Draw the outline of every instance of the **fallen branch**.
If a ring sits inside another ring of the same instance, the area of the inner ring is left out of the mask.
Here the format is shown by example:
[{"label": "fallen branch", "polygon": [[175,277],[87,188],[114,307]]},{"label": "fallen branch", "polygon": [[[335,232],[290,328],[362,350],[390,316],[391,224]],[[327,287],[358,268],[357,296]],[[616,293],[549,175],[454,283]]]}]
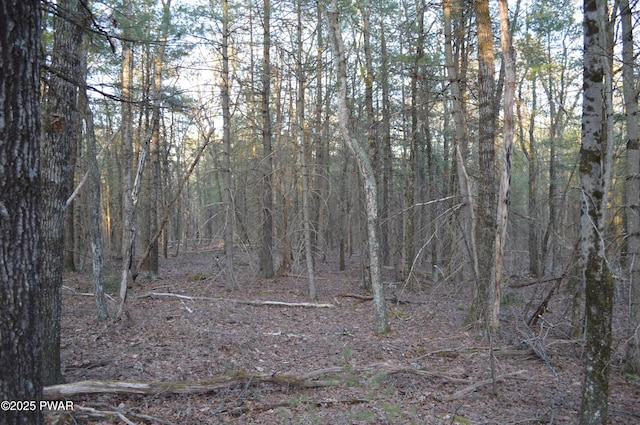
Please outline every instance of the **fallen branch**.
[{"label": "fallen branch", "polygon": [[496,382],[504,381],[503,380],[508,377],[520,375],[527,372],[526,370],[521,370],[514,372],[505,374],[495,377],[495,379],[491,378],[480,381],[466,387],[452,394],[442,397],[442,401],[447,401],[447,402],[456,400],[486,385],[492,384]]},{"label": "fallen branch", "polygon": [[166,292],[147,292],[137,296],[137,298],[156,297],[174,297],[194,301],[198,300],[215,301],[225,301],[242,304],[253,305],[281,306],[290,307],[302,307],[325,308],[331,308],[336,306],[334,304],[324,303],[318,303],[302,302],[298,303],[292,302],[253,300],[244,300],[220,298],[197,296],[190,296]]},{"label": "fallen branch", "polygon": [[302,307],[325,308],[331,308],[336,306],[328,303],[318,303],[302,302],[298,303],[275,301],[250,301],[229,299],[227,301],[243,304],[254,305],[282,306],[289,307]]},{"label": "fallen branch", "polygon": [[102,393],[115,394],[137,394],[146,395],[169,394],[204,394],[227,388],[231,386],[240,386],[247,387],[268,384],[286,387],[311,388],[334,386],[340,382],[335,377],[345,373],[354,374],[364,373],[389,374],[404,373],[434,378],[439,378],[453,383],[468,384],[470,380],[437,372],[433,372],[412,366],[398,365],[382,362],[359,367],[348,368],[337,366],[312,371],[304,375],[280,374],[251,374],[243,371],[228,375],[218,376],[206,381],[198,382],[144,382],[104,381],[90,380],[44,387],[43,395],[46,400],[56,400],[90,394]]},{"label": "fallen branch", "polygon": [[[144,395],[169,394],[203,394],[226,388],[235,385],[253,386],[261,384],[271,384],[291,387],[312,388],[332,385],[336,384],[326,381],[312,381],[318,372],[300,376],[285,374],[249,374],[242,371],[228,376],[220,376],[207,381],[199,382],[138,382],[90,380],[44,387],[43,394],[44,398],[50,400],[57,400],[81,395],[101,393],[116,394],[140,394]],[[322,374],[337,371],[331,368],[320,371]]]},{"label": "fallen branch", "polygon": [[76,405],[74,405],[74,414],[79,413],[87,415],[89,418],[96,419],[113,420],[115,416],[127,424],[135,425],[126,417],[129,416],[152,423],[157,423],[163,425],[175,425],[174,423],[169,421],[152,416],[138,413],[132,411],[119,409],[105,410],[99,410],[94,408]]},{"label": "fallen branch", "polygon": [[[373,295],[363,295],[351,293],[346,293],[344,294],[339,294],[334,297],[336,298],[340,297],[343,298],[352,298],[364,301],[369,301],[373,300]],[[425,304],[425,302],[404,299],[400,299],[395,296],[387,296],[385,299],[386,301],[399,304]]]}]

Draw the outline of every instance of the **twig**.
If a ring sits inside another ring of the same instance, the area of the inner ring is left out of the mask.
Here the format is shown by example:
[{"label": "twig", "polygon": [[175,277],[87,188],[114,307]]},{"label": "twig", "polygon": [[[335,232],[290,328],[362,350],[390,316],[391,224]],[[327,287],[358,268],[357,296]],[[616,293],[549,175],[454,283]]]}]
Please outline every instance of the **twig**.
[{"label": "twig", "polygon": [[130,416],[150,422],[154,423],[158,423],[162,425],[176,425],[175,423],[156,417],[144,414],[137,413],[130,411],[122,411],[121,409],[105,410],[99,410],[94,408],[76,405],[74,405],[74,411],[84,412],[95,417],[98,417],[108,419],[113,416],[116,416],[126,423],[132,425],[136,424],[132,422],[124,415]]},{"label": "twig", "polygon": [[495,377],[495,379],[491,378],[480,381],[464,388],[450,395],[442,397],[442,401],[453,401],[458,399],[474,391],[483,386],[491,384],[495,381],[495,382],[499,382],[503,380],[508,377],[519,375],[528,372],[525,370],[520,370],[518,371],[501,375]]}]

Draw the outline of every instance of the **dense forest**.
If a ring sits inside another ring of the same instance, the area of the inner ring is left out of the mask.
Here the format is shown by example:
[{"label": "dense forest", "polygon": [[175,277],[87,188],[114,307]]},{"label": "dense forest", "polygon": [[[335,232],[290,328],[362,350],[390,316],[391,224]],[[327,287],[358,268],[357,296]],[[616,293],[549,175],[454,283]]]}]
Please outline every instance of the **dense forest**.
[{"label": "dense forest", "polygon": [[[584,342],[584,372],[579,424],[607,424],[613,317],[618,313],[625,340],[624,369],[630,380],[640,377],[640,143],[638,139],[638,13],[636,1],[572,0],[310,1],[254,0],[31,1],[7,0],[0,16],[37,40],[39,98],[31,101],[39,124],[29,114],[19,122],[31,122],[39,160],[37,246],[17,259],[7,254],[28,226],[22,217],[16,225],[4,218],[17,216],[15,196],[30,192],[7,172],[15,148],[5,142],[18,133],[7,124],[19,119],[9,95],[26,89],[15,82],[21,66],[10,66],[13,34],[8,25],[2,31],[2,88],[0,210],[3,245],[2,306],[9,302],[17,269],[29,276],[28,253],[33,255],[41,285],[21,293],[38,297],[42,336],[24,346],[42,345],[42,385],[63,383],[60,354],[62,285],[65,272],[90,272],[98,320],[122,321],[129,317],[127,295],[140,276],[150,282],[162,279],[161,262],[196,251],[211,251],[210,264],[220,270],[226,290],[241,294],[245,285],[238,264],[261,280],[293,275],[304,276],[308,303],[318,302],[324,289],[316,271],[331,262],[341,270],[356,261],[361,291],[372,296],[374,335],[391,333],[385,294],[388,279],[409,287],[442,283],[467,287],[472,295],[459,325],[479,330],[490,342],[506,320],[501,311],[510,286],[538,286],[547,296],[529,312],[529,324],[537,322],[553,297],[562,292],[569,298],[567,333]],[[109,289],[118,301],[112,310],[105,300],[106,263],[119,270]],[[29,398],[28,393],[12,392],[3,376],[2,392],[5,399]],[[18,319],[2,323],[3,340]]]}]

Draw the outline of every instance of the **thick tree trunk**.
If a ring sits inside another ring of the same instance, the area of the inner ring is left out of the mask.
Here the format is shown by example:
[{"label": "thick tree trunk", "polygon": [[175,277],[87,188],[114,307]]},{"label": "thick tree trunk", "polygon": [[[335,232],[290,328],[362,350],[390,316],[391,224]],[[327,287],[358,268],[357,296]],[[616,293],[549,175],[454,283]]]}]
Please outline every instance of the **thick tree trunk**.
[{"label": "thick tree trunk", "polygon": [[494,94],[495,90],[493,37],[488,0],[474,0],[478,38],[478,59],[479,63],[478,78],[479,121],[478,141],[479,169],[476,236],[479,276],[475,283],[474,300],[469,313],[468,322],[476,324],[489,324],[489,320],[492,316],[495,276],[496,205],[495,168],[495,119]]},{"label": "thick tree trunk", "polygon": [[41,273],[43,277],[41,310],[44,324],[43,347],[43,381],[46,386],[63,382],[60,360],[60,330],[63,259],[64,225],[66,206],[71,181],[76,124],[78,118],[77,109],[77,87],[74,82],[79,81],[80,71],[80,54],[82,32],[78,24],[78,13],[81,7],[80,0],[63,0],[57,5],[60,15],[56,17],[54,42],[51,65],[51,74],[44,107],[44,141],[41,146],[42,210],[41,238],[42,250],[40,260]]},{"label": "thick tree trunk", "polygon": [[[0,61],[2,68],[0,75],[0,149],[0,249],[0,329],[0,401],[32,401],[38,405],[42,397],[42,324],[40,312],[40,291],[41,275],[37,265],[40,259],[40,173],[38,163],[40,144],[40,90],[41,6],[38,0],[4,0],[0,9]],[[38,425],[44,423],[40,409],[5,410],[0,409],[0,423],[9,425],[28,424]]]},{"label": "thick tree trunk", "polygon": [[586,289],[586,345],[581,407],[579,417],[579,425],[607,425],[612,332],[612,310],[614,290],[613,280],[606,262],[604,240],[605,183],[604,178],[606,174],[605,164],[607,118],[606,114],[604,74],[606,57],[603,53],[606,45],[605,36],[607,17],[606,0],[584,0],[584,49],[582,135],[582,143],[580,155],[580,169],[582,189],[581,244],[583,279]]}]

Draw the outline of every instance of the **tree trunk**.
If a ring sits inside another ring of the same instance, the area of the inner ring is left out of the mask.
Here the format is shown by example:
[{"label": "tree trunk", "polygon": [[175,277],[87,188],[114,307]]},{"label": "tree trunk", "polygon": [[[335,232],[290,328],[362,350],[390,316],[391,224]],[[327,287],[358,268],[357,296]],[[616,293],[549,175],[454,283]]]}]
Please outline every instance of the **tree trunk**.
[{"label": "tree trunk", "polygon": [[261,273],[264,278],[270,278],[274,276],[273,252],[273,169],[272,146],[272,131],[270,109],[270,87],[271,75],[270,52],[270,0],[264,0],[263,3],[263,32],[264,38],[263,42],[262,75],[262,112],[263,128],[262,134],[263,154],[262,158],[263,200],[262,243],[260,257],[260,267]]},{"label": "tree trunk", "polygon": [[316,98],[314,115],[315,176],[312,194],[312,204],[314,213],[312,238],[314,252],[322,252],[323,261],[325,261],[328,248],[328,236],[325,230],[329,221],[329,212],[327,206],[327,199],[329,191],[327,182],[329,174],[328,169],[328,138],[324,137],[323,112],[323,77],[324,73],[323,60],[324,43],[321,6],[319,1],[316,8],[317,26],[316,25],[317,38],[316,69]]},{"label": "tree trunk", "polygon": [[627,262],[629,269],[629,321],[627,350],[625,362],[625,368],[627,372],[636,375],[640,375],[640,147],[638,123],[638,98],[636,90],[635,66],[633,38],[632,13],[628,0],[620,0],[620,4],[623,35],[623,90],[626,113],[626,128],[627,132],[626,153],[626,204]]},{"label": "tree trunk", "polygon": [[375,332],[379,334],[386,333],[390,331],[386,311],[386,304],[379,260],[379,245],[377,233],[377,218],[378,214],[377,199],[377,187],[373,169],[368,154],[358,141],[352,137],[348,126],[349,116],[346,97],[347,86],[346,61],[344,47],[339,26],[337,0],[332,0],[331,5],[332,10],[327,12],[327,22],[331,32],[332,40],[332,48],[334,56],[337,61],[337,71],[338,85],[337,89],[339,126],[343,139],[355,156],[359,169],[364,181],[364,185],[366,204],[370,275],[374,298],[374,316]]},{"label": "tree trunk", "polygon": [[297,87],[296,110],[297,134],[300,160],[302,171],[302,201],[305,255],[308,279],[309,298],[313,300],[317,299],[317,295],[312,240],[311,224],[310,201],[310,187],[309,164],[311,160],[311,147],[306,136],[306,131],[304,110],[305,92],[305,76],[302,64],[303,47],[302,30],[302,9],[301,0],[298,0],[297,5],[297,53],[296,73]]},{"label": "tree trunk", "polygon": [[51,65],[51,74],[44,107],[45,113],[43,135],[45,139],[41,146],[42,210],[40,271],[43,278],[41,308],[44,326],[43,347],[43,383],[47,386],[63,382],[60,360],[60,333],[63,256],[65,210],[71,182],[75,136],[77,113],[77,88],[74,82],[79,81],[80,71],[80,53],[82,34],[81,28],[77,25],[79,11],[82,7],[79,0],[64,0],[58,6],[60,15],[56,17],[54,42]]},{"label": "tree trunk", "polygon": [[[465,115],[465,100],[462,90],[463,76],[460,71],[460,55],[454,55],[452,30],[454,21],[453,16],[457,16],[456,22],[460,19],[458,11],[463,10],[458,7],[453,7],[450,0],[443,1],[445,63],[450,90],[452,115],[454,126],[454,141],[453,152],[457,182],[462,204],[461,214],[462,238],[466,243],[459,245],[467,248],[462,252],[468,252],[474,278],[476,282],[479,276],[476,237],[477,218],[468,175],[465,167],[467,126]],[[459,43],[463,45],[463,39],[458,39]],[[464,278],[463,272],[460,277]],[[462,254],[464,266],[465,261]],[[452,245],[454,244],[452,237]]]},{"label": "tree trunk", "polygon": [[501,34],[501,43],[505,73],[504,108],[504,153],[497,208],[497,229],[495,242],[496,246],[494,289],[492,300],[493,305],[489,322],[489,326],[493,329],[499,328],[499,319],[504,253],[507,232],[508,216],[510,201],[511,167],[513,147],[514,131],[515,72],[515,61],[513,54],[507,0],[499,0],[499,7]]},{"label": "tree trunk", "polygon": [[521,148],[527,160],[528,168],[528,197],[527,213],[528,217],[527,232],[527,237],[529,264],[529,273],[533,276],[537,277],[542,275],[543,271],[540,266],[539,238],[537,229],[538,223],[537,201],[538,165],[538,157],[535,139],[535,119],[537,115],[537,78],[534,76],[531,82],[531,107],[529,120],[528,135],[525,143],[524,124],[524,117],[522,116],[520,104],[522,100],[522,93],[520,87],[520,100],[517,105],[517,109]]},{"label": "tree trunk", "polygon": [[474,0],[478,38],[478,59],[479,63],[478,76],[479,126],[478,136],[479,170],[476,237],[477,245],[479,275],[475,284],[473,305],[469,313],[468,321],[475,324],[479,322],[483,325],[488,324],[492,314],[494,293],[495,265],[496,215],[495,158],[495,118],[494,95],[495,87],[493,38],[488,0]]},{"label": "tree trunk", "polygon": [[152,107],[152,127],[150,161],[149,211],[148,233],[149,237],[148,243],[151,245],[150,253],[145,263],[145,268],[152,280],[158,279],[159,271],[159,247],[157,238],[152,238],[158,230],[158,214],[160,202],[161,180],[160,171],[160,117],[161,109],[160,94],[162,86],[162,77],[166,43],[171,19],[170,15],[171,7],[171,0],[162,0],[163,12],[159,38],[160,42],[157,49],[153,73],[153,93],[154,99]]},{"label": "tree trunk", "polygon": [[[0,245],[0,308],[2,314],[0,321],[0,401],[21,400],[34,402],[38,408],[42,395],[42,324],[40,310],[41,275],[37,265],[40,260],[40,173],[38,165],[41,126],[39,96],[40,90],[41,6],[39,1],[4,0],[0,12],[0,61],[2,68],[0,75],[0,137]],[[43,424],[42,412],[36,408],[17,410],[0,409],[0,423],[9,425],[28,424]]]},{"label": "tree trunk", "polygon": [[581,407],[579,417],[579,425],[602,425],[607,424],[612,331],[612,309],[614,290],[613,280],[605,256],[604,235],[605,185],[604,178],[606,173],[603,167],[607,162],[605,157],[607,120],[604,95],[605,91],[604,82],[605,64],[606,58],[603,54],[607,16],[605,0],[584,0],[584,53],[583,86],[582,137],[580,157],[580,170],[582,189],[581,238],[582,276],[586,289],[586,345]]},{"label": "tree trunk", "polygon": [[[126,288],[131,278],[131,270],[133,255],[129,242],[133,237],[132,233],[135,225],[132,221],[133,214],[132,185],[133,149],[133,76],[133,57],[134,53],[132,41],[123,40],[122,45],[121,88],[121,136],[122,140],[120,164],[121,176],[121,213],[122,219],[121,254],[122,259],[121,270],[121,283],[120,304],[124,308],[126,293]],[[123,6],[125,16],[132,16],[132,0],[125,0]],[[123,311],[117,311],[117,318],[121,315]]]},{"label": "tree trunk", "polygon": [[381,31],[381,61],[380,80],[382,95],[382,123],[381,127],[382,137],[382,150],[383,154],[382,165],[382,192],[380,233],[381,237],[381,250],[382,264],[387,266],[391,264],[391,249],[390,236],[391,228],[390,199],[393,176],[392,171],[392,162],[393,154],[391,144],[391,127],[389,73],[389,61],[383,19],[380,23]]},{"label": "tree trunk", "polygon": [[[86,128],[87,154],[89,165],[88,175],[90,186],[89,190],[90,206],[89,213],[91,249],[92,255],[92,277],[98,320],[106,320],[109,316],[103,288],[103,245],[101,224],[102,220],[101,207],[101,182],[93,115],[88,103],[86,84],[87,69],[86,54],[81,57],[81,81],[83,85],[79,93],[79,111],[83,111],[83,118]],[[86,18],[89,11],[84,9],[81,13]],[[84,36],[83,45],[87,45],[88,39]]]},{"label": "tree trunk", "polygon": [[222,100],[223,126],[223,167],[224,203],[225,214],[224,233],[225,273],[226,277],[225,282],[225,286],[227,290],[233,290],[235,286],[235,281],[233,255],[234,215],[234,210],[232,193],[231,170],[231,155],[232,151],[231,140],[230,86],[229,69],[229,55],[228,51],[229,39],[229,7],[228,0],[223,0],[222,7],[223,7],[222,52],[221,96]]}]

